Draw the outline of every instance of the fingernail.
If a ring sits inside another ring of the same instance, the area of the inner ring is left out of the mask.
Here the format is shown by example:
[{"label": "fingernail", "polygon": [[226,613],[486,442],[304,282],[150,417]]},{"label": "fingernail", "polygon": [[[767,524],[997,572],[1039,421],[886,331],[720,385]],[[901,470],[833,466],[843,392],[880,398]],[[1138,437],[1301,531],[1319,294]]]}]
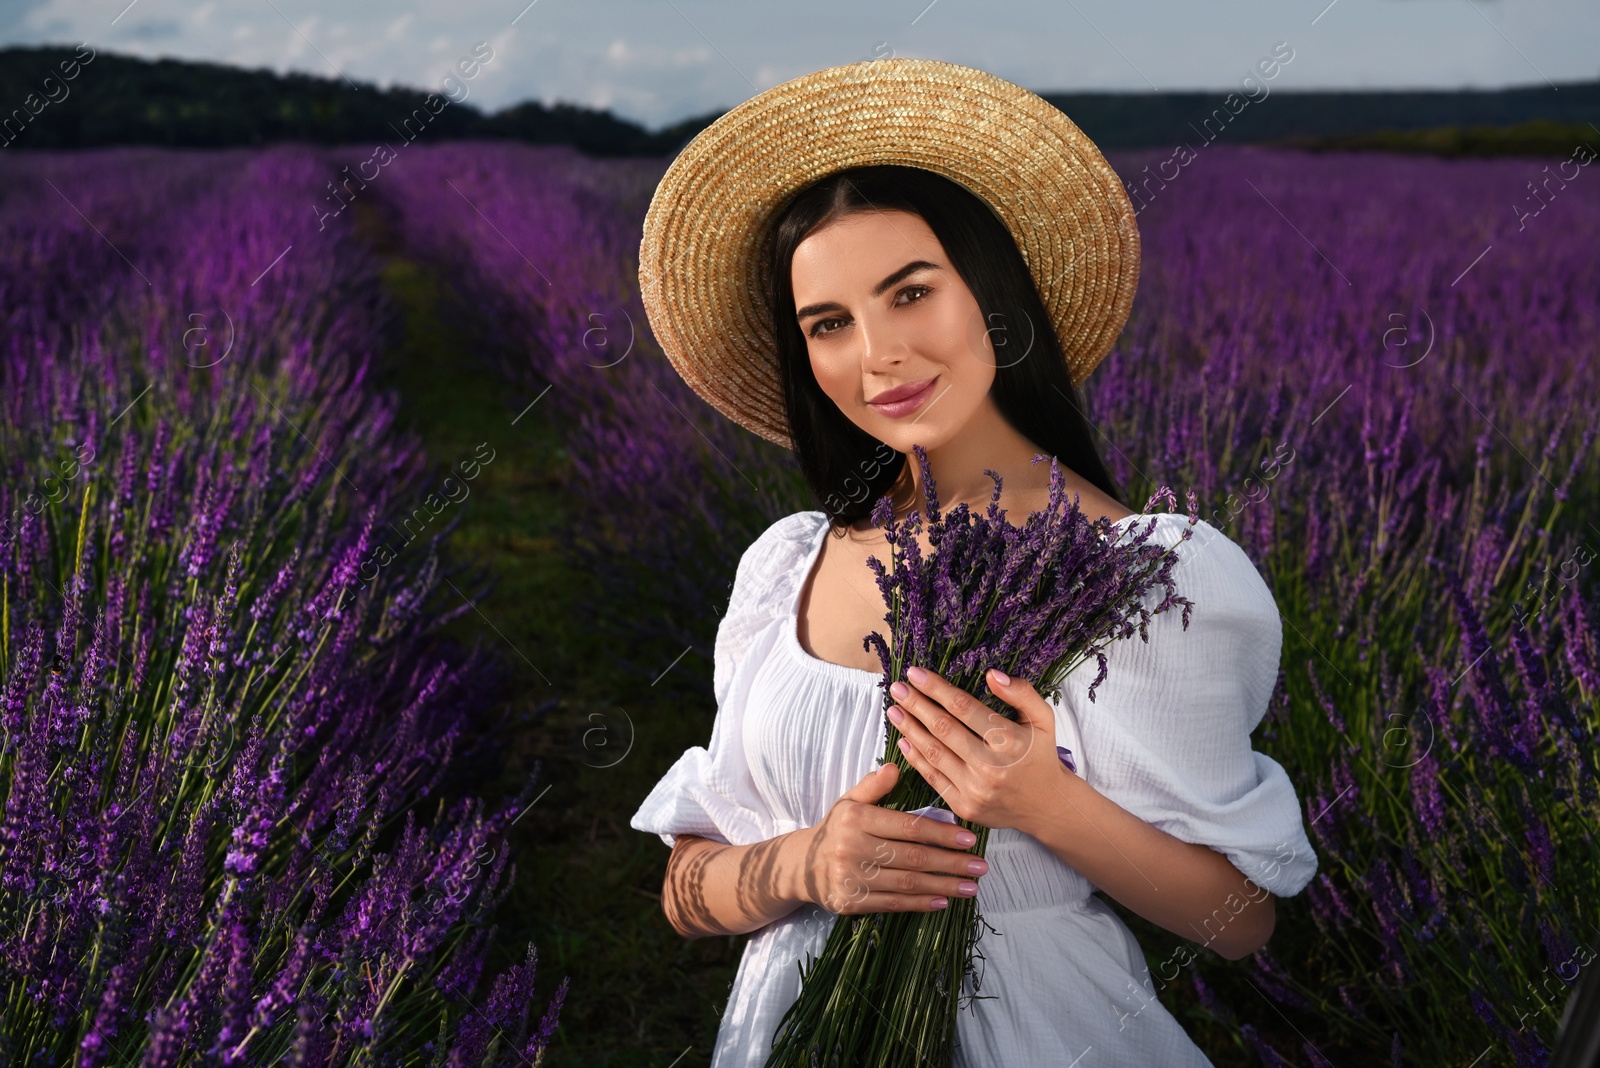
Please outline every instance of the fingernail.
[{"label": "fingernail", "polygon": [[958,891],[963,895],[968,896],[972,896],[976,895],[978,888],[976,883],[968,881],[961,881],[958,885]]},{"label": "fingernail", "polygon": [[907,697],[909,693],[909,689],[904,683],[897,680],[890,687],[890,694],[897,699],[903,699]]},{"label": "fingernail", "polygon": [[948,899],[943,897],[937,897],[932,900],[931,904],[933,909],[937,910],[946,908],[948,905]]},{"label": "fingernail", "polygon": [[981,859],[974,859],[968,862],[968,868],[969,874],[978,875],[982,875],[987,873],[988,867],[985,861]]},{"label": "fingernail", "polygon": [[889,720],[893,723],[897,725],[903,722],[904,716],[897,706],[891,706],[886,713]]},{"label": "fingernail", "polygon": [[913,666],[907,669],[907,676],[913,684],[920,684],[926,681],[930,673],[921,667]]},{"label": "fingernail", "polygon": [[1006,674],[998,669],[991,669],[991,673],[995,680],[1001,685],[1009,685],[1011,681],[1010,677]]},{"label": "fingernail", "polygon": [[969,831],[963,830],[957,833],[956,840],[958,845],[963,846],[970,846],[976,844],[977,838],[975,834]]}]

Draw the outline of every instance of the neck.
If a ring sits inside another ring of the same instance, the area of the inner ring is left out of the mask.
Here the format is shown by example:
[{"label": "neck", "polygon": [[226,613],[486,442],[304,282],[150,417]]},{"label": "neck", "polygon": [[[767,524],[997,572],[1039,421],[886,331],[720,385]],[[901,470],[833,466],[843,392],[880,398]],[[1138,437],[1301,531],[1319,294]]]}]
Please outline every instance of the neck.
[{"label": "neck", "polygon": [[[984,470],[994,470],[1002,479],[1000,506],[1011,516],[1023,515],[1043,507],[1050,487],[1050,457],[1034,464],[1033,457],[1045,452],[1006,421],[990,399],[985,402],[955,437],[926,452],[941,512],[947,512],[961,502],[978,511],[986,509],[994,491],[994,481]],[[928,519],[922,473],[914,452],[908,452],[905,470],[892,491],[896,516],[908,514],[913,507],[921,509],[924,520]],[[1077,492],[1084,497],[1099,496],[1099,491],[1059,461],[1067,494]]]}]

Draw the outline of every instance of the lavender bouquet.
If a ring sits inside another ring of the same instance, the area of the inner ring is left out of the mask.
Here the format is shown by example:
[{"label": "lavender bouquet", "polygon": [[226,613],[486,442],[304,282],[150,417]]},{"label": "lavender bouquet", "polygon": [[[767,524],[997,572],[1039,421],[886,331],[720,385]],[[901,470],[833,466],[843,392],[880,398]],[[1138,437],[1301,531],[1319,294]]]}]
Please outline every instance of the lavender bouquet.
[{"label": "lavender bouquet", "polygon": [[[1049,506],[1013,528],[998,505],[1003,480],[990,470],[996,488],[985,515],[970,514],[964,502],[941,517],[926,452],[914,445],[928,501],[930,554],[924,559],[919,543],[920,509],[897,524],[886,495],[872,513],[893,551],[891,568],[869,558],[889,611],[890,639],[875,631],[864,640],[883,662],[885,711],[889,708],[888,686],[911,665],[925,665],[1011,720],[1016,713],[981,685],[990,667],[1032,681],[1039,694],[1057,701],[1062,680],[1093,656],[1100,668],[1088,691],[1090,699],[1107,674],[1106,645],[1137,632],[1147,642],[1149,618],[1182,604],[1185,630],[1193,605],[1177,594],[1171,574],[1176,549],[1147,543],[1156,521],[1124,539],[1105,516],[1091,521],[1081,513],[1077,496],[1067,504],[1063,475],[1052,457]],[[972,970],[977,928],[976,898],[952,898],[946,910],[840,916],[820,955],[801,969],[802,991],[779,1024],[766,1068],[808,1068],[820,1064],[883,1067],[952,1063],[961,980]],[[900,731],[890,722],[884,760],[900,767],[896,785],[880,803],[898,812],[943,805],[941,798],[899,751]],[[957,819],[978,836],[974,852],[983,856],[990,828]],[[1159,584],[1166,595],[1154,609],[1145,607],[1145,594]],[[1192,490],[1183,541],[1199,519]],[[1147,510],[1162,498],[1175,505],[1173,491],[1164,487],[1149,500]]]}]

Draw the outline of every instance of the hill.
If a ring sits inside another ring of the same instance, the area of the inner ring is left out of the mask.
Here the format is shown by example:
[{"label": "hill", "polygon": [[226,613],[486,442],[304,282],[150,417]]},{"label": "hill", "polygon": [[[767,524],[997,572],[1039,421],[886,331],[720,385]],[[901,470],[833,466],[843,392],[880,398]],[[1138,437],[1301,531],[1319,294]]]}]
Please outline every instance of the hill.
[{"label": "hill", "polygon": [[532,143],[567,143],[596,155],[661,155],[671,153],[716,117],[716,113],[653,132],[605,111],[564,104],[549,107],[531,101],[488,115],[468,102],[455,103],[443,94],[405,87],[382,89],[371,84],[260,69],[250,70],[215,63],[168,59],[148,60],[79,46],[0,49],[0,101],[16,102],[9,113],[0,112],[0,147],[73,148],[136,144],[182,147],[218,147],[288,141],[329,144],[393,140],[408,118],[415,116],[432,139],[514,139]]},{"label": "hill", "polygon": [[[92,49],[48,46],[0,49],[0,101],[16,102],[0,116],[0,148],[60,149],[133,144],[214,147],[293,141],[323,144],[392,141],[406,126],[427,128],[429,139],[512,139],[532,143],[565,143],[599,156],[670,155],[716,118],[720,110],[653,131],[604,110],[529,101],[490,114],[465,101],[409,87],[384,88],[340,79],[173,59],[150,60]],[[1497,90],[1289,91],[1254,78],[1235,91],[1127,93],[1043,92],[1103,148],[1169,147],[1215,140],[1321,149],[1380,149],[1454,155],[1566,155],[1577,142],[1600,142],[1590,116],[1600,115],[1600,81]]]}]

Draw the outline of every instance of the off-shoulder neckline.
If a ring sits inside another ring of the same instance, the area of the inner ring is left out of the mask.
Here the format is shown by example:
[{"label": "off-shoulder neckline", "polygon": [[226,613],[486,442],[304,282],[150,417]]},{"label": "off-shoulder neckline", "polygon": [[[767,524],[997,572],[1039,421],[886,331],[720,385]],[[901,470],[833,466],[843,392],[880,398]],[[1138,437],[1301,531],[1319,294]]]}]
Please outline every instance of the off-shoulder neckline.
[{"label": "off-shoulder neckline", "polygon": [[788,597],[787,611],[781,623],[785,643],[793,657],[807,667],[840,680],[863,684],[882,685],[882,673],[824,660],[807,651],[798,638],[799,604],[803,591],[811,578],[829,528],[825,511],[817,510],[800,514],[812,517],[817,524],[810,536],[810,546],[794,571],[799,577]]},{"label": "off-shoulder neckline", "polygon": [[[784,643],[794,658],[807,667],[840,680],[882,686],[882,671],[867,670],[822,659],[807,651],[798,638],[799,606],[802,592],[811,578],[830,526],[825,511],[813,510],[797,514],[810,517],[815,526],[809,536],[809,546],[794,572],[799,576],[788,597],[787,610],[781,622]],[[1169,515],[1181,517],[1187,522],[1188,517],[1182,513],[1159,512],[1155,513],[1134,513],[1111,522],[1113,526],[1135,519]]]}]

